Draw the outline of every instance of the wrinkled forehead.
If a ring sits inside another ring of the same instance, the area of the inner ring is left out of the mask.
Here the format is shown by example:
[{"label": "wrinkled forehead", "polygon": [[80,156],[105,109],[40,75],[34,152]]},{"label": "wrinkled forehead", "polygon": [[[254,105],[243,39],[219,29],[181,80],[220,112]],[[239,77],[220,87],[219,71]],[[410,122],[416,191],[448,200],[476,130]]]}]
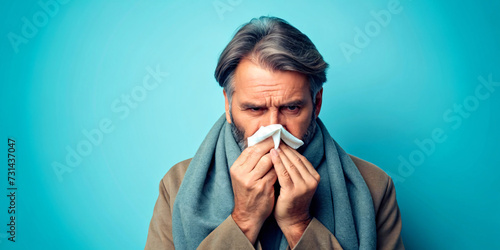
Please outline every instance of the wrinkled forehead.
[{"label": "wrinkled forehead", "polygon": [[271,96],[277,95],[284,96],[309,94],[309,83],[307,77],[303,74],[292,71],[287,71],[273,70],[267,67],[264,67],[252,60],[248,59],[243,59],[238,65],[236,69],[233,81],[235,93],[260,96],[258,95]]}]

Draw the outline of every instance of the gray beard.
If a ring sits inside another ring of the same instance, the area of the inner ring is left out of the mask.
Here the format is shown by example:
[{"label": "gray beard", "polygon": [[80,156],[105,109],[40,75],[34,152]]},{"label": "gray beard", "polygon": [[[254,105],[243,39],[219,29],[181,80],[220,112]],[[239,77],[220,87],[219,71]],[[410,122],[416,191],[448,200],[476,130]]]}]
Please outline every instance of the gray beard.
[{"label": "gray beard", "polygon": [[[244,137],[245,131],[240,127],[236,124],[235,124],[231,111],[229,111],[231,120],[232,121],[231,126],[231,131],[234,138],[238,145],[242,151],[247,148],[248,144]],[[316,122],[315,112],[313,112],[310,123],[302,139],[303,143],[305,144],[301,146],[301,148],[305,148],[309,144],[313,137],[314,136],[317,123]]]}]

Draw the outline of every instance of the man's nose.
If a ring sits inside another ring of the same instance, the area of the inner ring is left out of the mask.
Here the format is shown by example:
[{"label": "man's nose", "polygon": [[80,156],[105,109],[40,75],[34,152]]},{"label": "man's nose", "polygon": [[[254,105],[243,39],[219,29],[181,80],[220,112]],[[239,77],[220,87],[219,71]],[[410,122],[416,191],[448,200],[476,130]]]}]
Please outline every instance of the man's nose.
[{"label": "man's nose", "polygon": [[280,122],[280,114],[279,110],[275,109],[271,109],[269,113],[269,124],[267,125],[275,124],[279,124]]}]

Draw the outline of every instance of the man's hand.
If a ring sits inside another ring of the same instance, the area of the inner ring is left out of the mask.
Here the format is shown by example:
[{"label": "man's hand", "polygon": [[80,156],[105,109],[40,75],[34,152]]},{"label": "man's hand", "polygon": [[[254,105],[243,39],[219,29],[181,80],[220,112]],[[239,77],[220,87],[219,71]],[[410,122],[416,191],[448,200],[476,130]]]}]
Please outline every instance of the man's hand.
[{"label": "man's hand", "polygon": [[275,200],[274,191],[274,184],[277,178],[269,152],[274,145],[273,140],[269,138],[251,147],[246,148],[231,167],[230,172],[234,197],[235,206],[231,215],[233,219],[250,241],[254,245],[264,222],[272,212]]},{"label": "man's hand", "polygon": [[295,150],[286,145],[282,142],[278,150],[271,149],[271,154],[272,162],[276,171],[280,187],[280,193],[276,202],[274,213],[275,218],[278,224],[285,236],[291,248],[295,246],[301,237],[310,222],[312,218],[309,212],[309,207],[312,199],[320,180],[320,176],[309,161]]}]

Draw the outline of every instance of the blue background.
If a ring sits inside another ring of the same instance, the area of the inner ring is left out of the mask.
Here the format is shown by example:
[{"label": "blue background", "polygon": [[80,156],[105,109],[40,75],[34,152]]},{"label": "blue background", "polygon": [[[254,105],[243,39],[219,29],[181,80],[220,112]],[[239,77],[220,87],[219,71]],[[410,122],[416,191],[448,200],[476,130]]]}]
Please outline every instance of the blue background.
[{"label": "blue background", "polygon": [[[320,117],[338,142],[347,152],[377,164],[394,178],[403,222],[403,238],[407,249],[498,249],[500,195],[499,179],[500,169],[500,86],[495,86],[489,93],[478,78],[500,82],[500,4],[495,1],[399,1],[399,12],[382,26],[370,12],[388,10],[388,1],[271,1],[220,0],[216,1],[70,1],[46,12],[37,1],[1,1],[0,45],[1,155],[7,155],[7,137],[16,139],[16,187],[16,243],[7,240],[7,167],[5,158],[0,176],[0,233],[0,249],[139,249],[144,247],[160,179],[173,164],[193,156],[207,132],[224,110],[222,91],[213,78],[218,55],[241,24],[261,15],[274,15],[285,19],[309,36],[330,65]],[[110,122],[113,130],[92,146],[81,130],[94,131],[103,119]],[[156,68],[169,74],[154,88],[141,92],[143,78]],[[370,34],[356,52],[346,57],[341,48],[347,44],[354,46],[358,28],[366,33],[367,26]],[[69,150],[76,150],[79,144],[91,145],[78,163],[71,168],[66,161]],[[38,23],[37,31],[23,32],[24,20]],[[58,176],[53,169],[58,162],[73,171]],[[121,96],[135,94],[135,105],[127,106]],[[16,45],[9,40],[13,35],[27,39]],[[431,136],[435,129],[442,132],[440,143]],[[477,87],[482,95],[489,94],[481,100],[475,97]],[[453,105],[462,105],[466,108],[461,114]],[[421,148],[415,140],[427,142],[426,148]]]}]

